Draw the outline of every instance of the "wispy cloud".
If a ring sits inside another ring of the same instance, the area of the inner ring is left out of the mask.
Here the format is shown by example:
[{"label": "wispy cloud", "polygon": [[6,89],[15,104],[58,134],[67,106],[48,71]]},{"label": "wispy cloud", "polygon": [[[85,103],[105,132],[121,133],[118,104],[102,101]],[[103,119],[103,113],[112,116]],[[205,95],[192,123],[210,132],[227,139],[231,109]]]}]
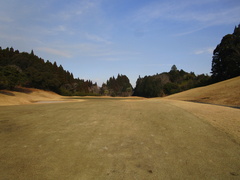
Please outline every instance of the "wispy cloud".
[{"label": "wispy cloud", "polygon": [[155,63],[157,64],[147,64],[143,66],[154,67],[169,67],[173,65],[174,64],[164,64],[158,63],[160,64]]},{"label": "wispy cloud", "polygon": [[35,49],[39,51],[40,51],[54,55],[55,55],[66,58],[70,58],[71,56],[68,52],[57,49],[44,47],[39,47]]},{"label": "wispy cloud", "polygon": [[68,6],[60,11],[56,17],[61,19],[62,20],[68,21],[74,19],[78,19],[85,16],[85,15],[89,14],[89,13],[93,15],[93,14],[97,12],[98,10],[99,1],[94,0],[90,1],[88,0],[84,0],[82,1],[76,1],[70,2]]},{"label": "wispy cloud", "polygon": [[171,22],[188,23],[192,23],[190,28],[193,27],[193,29],[190,29],[185,32],[180,33],[181,35],[188,34],[195,32],[204,28],[216,25],[232,24],[233,23],[239,22],[240,12],[240,2],[237,6],[231,5],[227,1],[211,0],[205,0],[199,1],[185,0],[180,2],[175,0],[169,0],[167,1],[159,1],[151,3],[143,7],[134,13],[133,19],[138,22],[147,23],[155,21],[162,22],[168,21]]},{"label": "wispy cloud", "polygon": [[109,44],[111,44],[113,43],[97,35],[88,33],[85,33],[85,37],[90,40],[97,42]]},{"label": "wispy cloud", "polygon": [[209,48],[204,48],[196,50],[194,52],[195,55],[206,54],[212,54],[214,49],[213,47],[207,47]]},{"label": "wispy cloud", "polygon": [[112,62],[119,61],[123,60],[123,59],[116,57],[108,57],[100,59],[103,61],[107,61]]}]

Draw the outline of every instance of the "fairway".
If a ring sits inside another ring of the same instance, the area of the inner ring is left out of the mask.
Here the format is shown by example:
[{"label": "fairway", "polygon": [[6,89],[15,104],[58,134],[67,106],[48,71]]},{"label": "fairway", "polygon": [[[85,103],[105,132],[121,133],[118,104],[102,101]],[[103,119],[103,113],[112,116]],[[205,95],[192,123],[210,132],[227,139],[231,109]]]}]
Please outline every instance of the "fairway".
[{"label": "fairway", "polygon": [[[14,106],[0,106],[0,179],[45,179],[49,180],[56,179],[86,180],[91,179],[113,180],[120,179],[147,179],[240,179],[240,145],[230,135],[207,122],[204,116],[198,116],[180,106],[175,105],[177,101],[154,99],[105,99],[97,98],[89,99],[85,98],[80,102],[71,102],[48,104],[34,104]],[[233,109],[232,114],[239,114],[239,109]],[[201,104],[201,107],[210,105]],[[220,107],[223,109],[228,107]]]}]

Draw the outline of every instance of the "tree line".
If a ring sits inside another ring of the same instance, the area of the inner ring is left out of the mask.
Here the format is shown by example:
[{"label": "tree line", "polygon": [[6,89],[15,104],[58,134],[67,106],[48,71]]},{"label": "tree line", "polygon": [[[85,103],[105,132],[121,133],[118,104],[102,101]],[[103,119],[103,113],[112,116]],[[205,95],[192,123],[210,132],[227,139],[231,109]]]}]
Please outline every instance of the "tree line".
[{"label": "tree line", "polygon": [[49,61],[45,61],[34,54],[33,49],[31,53],[23,52],[19,52],[18,50],[14,50],[11,46],[11,48],[2,49],[0,46],[0,89],[5,89],[14,90],[15,86],[30,87],[35,88],[52,91],[62,95],[93,95],[97,94],[96,88],[97,84],[89,80],[86,81],[78,78],[74,78],[73,74],[66,70],[60,65],[58,66],[56,62],[52,63]]},{"label": "tree line", "polygon": [[129,78],[125,75],[121,75],[119,73],[116,79],[114,76],[109,78],[106,83],[103,83],[100,93],[103,95],[112,96],[131,96],[133,91],[132,85],[130,83]]},{"label": "tree line", "polygon": [[140,77],[137,80],[135,89],[133,88],[127,76],[118,74],[116,78],[114,76],[109,78],[106,83],[103,83],[102,87],[98,87],[96,82],[95,84],[90,80],[85,80],[77,78],[74,78],[73,74],[66,70],[55,62],[45,61],[34,54],[33,49],[31,53],[21,52],[12,48],[2,49],[0,46],[0,89],[8,89],[12,90],[17,86],[37,88],[40,89],[53,91],[62,95],[94,95],[127,96],[136,95],[134,96],[155,97],[164,96],[187,90],[196,87],[203,86],[238,76],[240,75],[240,24],[234,28],[234,32],[223,37],[220,44],[219,43],[213,52],[212,63],[212,76],[205,74],[196,75],[192,72],[188,73],[183,70],[178,70],[175,64],[173,65],[170,71],[150,76]]},{"label": "tree line", "polygon": [[196,87],[208,85],[214,83],[235,77],[240,76],[240,24],[237,26],[235,26],[233,33],[227,35],[222,38],[221,43],[217,45],[217,46],[213,52],[212,63],[212,76],[210,76],[203,74],[197,76],[192,72],[188,73],[183,70],[178,71],[176,65],[173,65],[170,71],[163,73],[150,76],[140,77],[137,80],[133,95],[139,96],[150,97],[155,97],[164,96],[187,90]]},{"label": "tree line", "polygon": [[174,65],[173,65],[170,71],[150,76],[140,77],[137,79],[136,86],[134,90],[134,96],[153,97],[160,97],[173,94],[179,92],[187,90],[196,87],[207,85],[210,83],[210,76],[204,74],[198,75],[197,76],[192,72],[188,73],[183,70],[178,70],[176,66]]}]

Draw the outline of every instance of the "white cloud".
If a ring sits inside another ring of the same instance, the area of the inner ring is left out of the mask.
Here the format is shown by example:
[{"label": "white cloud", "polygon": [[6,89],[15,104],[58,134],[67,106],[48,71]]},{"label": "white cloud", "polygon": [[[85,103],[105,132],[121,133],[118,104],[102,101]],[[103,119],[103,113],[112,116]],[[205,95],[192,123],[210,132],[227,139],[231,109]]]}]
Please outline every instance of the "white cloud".
[{"label": "white cloud", "polygon": [[213,47],[207,47],[209,48],[205,48],[199,49],[195,51],[194,52],[195,55],[206,54],[212,54],[214,49]]}]

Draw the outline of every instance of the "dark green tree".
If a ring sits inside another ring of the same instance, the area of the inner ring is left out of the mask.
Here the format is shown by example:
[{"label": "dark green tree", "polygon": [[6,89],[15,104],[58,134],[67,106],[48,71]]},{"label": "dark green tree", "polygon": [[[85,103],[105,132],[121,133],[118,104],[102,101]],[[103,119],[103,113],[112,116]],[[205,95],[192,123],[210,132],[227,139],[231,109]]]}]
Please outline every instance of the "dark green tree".
[{"label": "dark green tree", "polygon": [[59,93],[63,95],[89,95],[94,94],[98,91],[97,85],[92,83],[92,81],[87,81],[78,79],[74,79],[73,74],[68,71],[64,70],[63,66],[58,66],[56,62],[52,63],[49,61],[45,61],[34,54],[33,50],[29,53],[24,52],[20,53],[17,49],[15,52],[12,47],[4,49],[0,48],[0,89],[13,89],[17,86],[20,86],[36,88],[53,91]]},{"label": "dark green tree", "polygon": [[171,67],[171,71],[177,71],[177,69],[176,65],[174,65]]},{"label": "dark green tree", "polygon": [[229,34],[223,37],[223,38],[220,44],[218,45],[217,46],[213,52],[212,65],[212,77],[215,82],[220,81],[235,77],[240,75],[240,23],[237,28],[236,26],[233,33],[234,34]]},{"label": "dark green tree", "polygon": [[205,85],[208,85],[210,81],[209,82],[210,77],[207,75],[202,74],[197,76],[192,72],[188,73],[183,70],[178,71],[175,65],[174,65],[168,73],[166,72],[163,73],[150,76],[146,76],[142,78],[139,76],[138,80],[137,78],[136,86],[134,90],[134,96],[153,97],[164,96],[172,94],[183,91],[188,89]]},{"label": "dark green tree", "polygon": [[132,95],[132,89],[133,89],[127,76],[125,75],[120,75],[119,73],[116,79],[113,75],[113,77],[110,77],[106,84],[105,83],[103,88],[102,86],[102,93],[106,95],[106,92],[108,92],[107,96],[108,95],[115,96],[128,96]]},{"label": "dark green tree", "polygon": [[12,65],[7,65],[9,66],[1,67],[0,65],[0,89],[8,89],[12,90],[13,89],[17,86],[22,84],[24,82],[25,78],[24,73],[22,73],[22,71],[18,66]]}]

